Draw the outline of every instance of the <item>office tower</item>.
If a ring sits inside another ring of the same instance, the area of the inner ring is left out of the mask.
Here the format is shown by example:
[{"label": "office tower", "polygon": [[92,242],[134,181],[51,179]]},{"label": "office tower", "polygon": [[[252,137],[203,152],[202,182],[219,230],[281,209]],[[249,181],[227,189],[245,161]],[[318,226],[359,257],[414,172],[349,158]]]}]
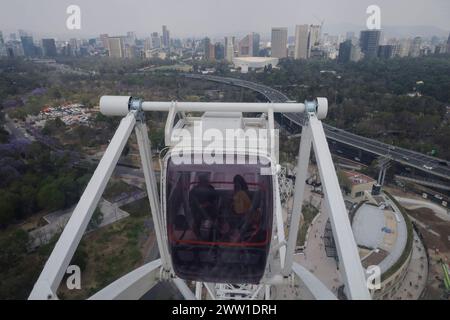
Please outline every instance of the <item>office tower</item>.
[{"label": "office tower", "polygon": [[166,48],[168,48],[170,45],[170,37],[169,30],[168,30],[166,25],[163,25],[162,28],[162,46]]},{"label": "office tower", "polygon": [[0,31],[0,56],[6,56],[8,55],[6,46],[5,45],[5,44],[2,31]]},{"label": "office tower", "polygon": [[101,34],[100,36],[100,40],[102,44],[103,48],[108,49],[109,49],[109,38],[108,34]]},{"label": "office tower", "polygon": [[251,34],[249,34],[239,41],[238,48],[238,56],[244,57],[253,56],[253,35]]},{"label": "office tower", "polygon": [[420,56],[420,52],[421,48],[422,38],[420,37],[415,37],[412,42],[411,45],[409,55],[412,57],[418,57]]},{"label": "office tower", "polygon": [[214,45],[213,45],[208,37],[207,37],[203,39],[204,51],[204,57],[206,60],[210,60],[210,61],[215,59]]},{"label": "office tower", "polygon": [[260,44],[260,35],[257,33],[252,33],[252,40],[253,44],[252,53],[253,56],[259,56]]},{"label": "office tower", "polygon": [[401,57],[406,57],[409,55],[409,51],[410,49],[411,43],[410,39],[402,39],[401,41],[400,39],[399,45],[398,56]]},{"label": "office tower", "polygon": [[216,43],[214,46],[214,55],[216,60],[223,60],[224,58],[224,46],[220,43]]},{"label": "office tower", "polygon": [[351,60],[351,56],[352,44],[350,39],[341,43],[339,46],[338,62],[342,63],[346,63],[350,61]]},{"label": "office tower", "polygon": [[364,54],[365,58],[373,58],[377,57],[381,31],[379,30],[363,30],[360,34],[360,44],[361,50]]},{"label": "office tower", "polygon": [[43,51],[44,56],[49,57],[56,57],[57,53],[55,42],[55,40],[53,39],[42,39],[42,43]]},{"label": "office tower", "polygon": [[31,36],[22,36],[21,39],[22,46],[24,54],[27,57],[35,57],[37,54],[37,50],[34,44],[33,39]]},{"label": "office tower", "polygon": [[295,45],[294,58],[297,59],[307,59],[309,55],[310,40],[309,37],[309,26],[307,25],[297,25],[295,31]]},{"label": "office tower", "polygon": [[11,41],[17,41],[17,37],[15,33],[10,33],[9,38]]},{"label": "office tower", "polygon": [[234,56],[235,48],[235,37],[225,37],[225,58],[228,62],[232,62]]},{"label": "office tower", "polygon": [[128,31],[127,34],[125,44],[132,46],[134,46],[136,41],[136,37],[134,32],[132,31]]},{"label": "office tower", "polygon": [[321,26],[319,25],[310,25],[310,45],[309,47],[311,51],[311,48],[319,46],[320,44]]},{"label": "office tower", "polygon": [[389,45],[380,45],[378,49],[378,57],[384,59],[388,59],[393,57],[394,55],[394,47],[395,46],[387,44]]},{"label": "office tower", "polygon": [[109,37],[108,40],[109,56],[111,57],[120,58],[124,57],[124,45],[122,37]]},{"label": "office tower", "polygon": [[151,34],[152,44],[152,48],[161,48],[161,38],[158,33],[159,32],[154,32]]},{"label": "office tower", "polygon": [[271,56],[273,57],[282,58],[286,58],[287,56],[287,28],[283,27],[279,28],[272,28],[271,37]]},{"label": "office tower", "polygon": [[152,39],[150,37],[146,37],[148,38],[145,38],[144,43],[144,51],[148,51],[152,49],[153,48],[152,45]]},{"label": "office tower", "polygon": [[447,45],[446,48],[447,46],[446,51],[448,53],[450,53],[450,33],[447,40]]}]

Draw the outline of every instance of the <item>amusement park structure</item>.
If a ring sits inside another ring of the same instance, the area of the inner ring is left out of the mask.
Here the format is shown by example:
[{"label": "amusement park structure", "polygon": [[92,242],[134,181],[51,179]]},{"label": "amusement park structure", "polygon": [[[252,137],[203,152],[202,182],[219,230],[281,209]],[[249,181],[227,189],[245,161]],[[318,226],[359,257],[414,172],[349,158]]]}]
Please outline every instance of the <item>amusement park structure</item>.
[{"label": "amusement park structure", "polygon": [[[135,269],[94,294],[90,299],[139,299],[160,281],[172,281],[186,299],[275,299],[271,289],[275,286],[288,286],[297,280],[314,299],[338,299],[313,273],[294,261],[310,154],[313,147],[324,195],[325,207],[329,214],[339,260],[339,269],[345,284],[344,293],[348,299],[370,299],[365,272],[362,266],[321,121],[326,116],[328,108],[327,98],[318,98],[299,103],[259,103],[169,102],[146,101],[128,96],[103,96],[100,101],[100,111],[107,116],[123,116],[122,120],[32,290],[29,299],[57,299],[57,291],[109,179],[133,130],[136,135],[160,258]],[[279,180],[280,166],[278,162],[274,113],[303,113],[306,120],[303,126],[297,162],[292,212],[284,219],[282,209]],[[165,133],[166,152],[162,159],[160,191],[152,164],[152,151],[145,119],[145,112],[168,112]],[[246,133],[252,130],[262,133],[260,138]],[[230,137],[227,130],[233,130],[236,134]]]}]

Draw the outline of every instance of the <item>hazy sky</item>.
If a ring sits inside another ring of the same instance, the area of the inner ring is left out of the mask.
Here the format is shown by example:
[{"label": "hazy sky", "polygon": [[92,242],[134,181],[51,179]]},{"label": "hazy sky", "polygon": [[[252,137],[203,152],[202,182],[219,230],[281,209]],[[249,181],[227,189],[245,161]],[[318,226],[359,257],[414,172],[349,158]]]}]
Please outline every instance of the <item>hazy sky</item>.
[{"label": "hazy sky", "polygon": [[[294,24],[320,23],[323,19],[325,28],[331,29],[337,25],[351,25],[364,28],[367,17],[366,9],[369,4],[377,4],[381,9],[381,26],[433,26],[448,32],[450,28],[450,0],[298,0],[122,0],[0,0],[0,28],[4,33],[15,32],[20,28],[31,32],[35,35],[60,36],[76,37],[97,35],[101,33],[108,33],[112,35],[121,35],[134,30],[138,36],[145,36],[154,31],[161,32],[161,25],[166,24],[171,32],[171,36],[193,36],[233,34],[240,34],[252,31],[260,32],[263,36],[269,34],[271,26],[285,26],[289,28],[289,33],[293,34]],[[81,6],[81,31],[73,31],[66,29],[66,8],[72,3]]]}]

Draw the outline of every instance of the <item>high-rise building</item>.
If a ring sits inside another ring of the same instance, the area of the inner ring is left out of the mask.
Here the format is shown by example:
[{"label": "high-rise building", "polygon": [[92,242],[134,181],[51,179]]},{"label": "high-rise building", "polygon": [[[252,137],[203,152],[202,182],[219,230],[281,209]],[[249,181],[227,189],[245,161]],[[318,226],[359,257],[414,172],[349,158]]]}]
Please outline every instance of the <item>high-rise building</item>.
[{"label": "high-rise building", "polygon": [[297,59],[306,59],[309,57],[310,43],[309,30],[309,26],[307,25],[297,25],[295,31],[295,45],[294,58]]},{"label": "high-rise building", "polygon": [[389,44],[387,45],[380,45],[378,49],[378,57],[384,59],[388,59],[393,57],[394,55],[394,46]]},{"label": "high-rise building", "polygon": [[121,58],[125,56],[123,38],[119,36],[117,37],[109,37],[108,40],[109,55],[110,57]]},{"label": "high-rise building", "polygon": [[320,45],[321,27],[320,25],[310,25],[309,30],[310,28],[310,51],[311,49],[311,48],[316,47]]},{"label": "high-rise building", "polygon": [[341,63],[346,63],[350,61],[351,60],[351,56],[352,44],[351,39],[350,39],[343,42],[339,45],[339,52],[337,60]]},{"label": "high-rise building", "polygon": [[55,41],[54,39],[42,39],[42,44],[43,52],[44,56],[49,57],[56,57],[57,53]]},{"label": "high-rise building", "polygon": [[450,33],[447,40],[447,51],[446,49],[447,53],[449,53],[450,55]]},{"label": "high-rise building", "polygon": [[170,35],[169,30],[168,30],[166,25],[163,25],[162,28],[162,43],[163,47],[168,48],[169,48],[170,44]]},{"label": "high-rise building", "polygon": [[235,55],[235,37],[225,37],[225,58],[228,62],[232,62],[233,58]]},{"label": "high-rise building", "polygon": [[153,48],[152,45],[152,39],[150,37],[146,37],[148,38],[145,38],[144,43],[144,51],[148,51],[152,49]]},{"label": "high-rise building", "polygon": [[125,41],[125,44],[131,46],[137,45],[136,44],[136,36],[134,32],[132,31],[128,31],[127,34]]},{"label": "high-rise building", "polygon": [[253,42],[252,55],[255,56],[259,56],[260,44],[260,35],[257,33],[252,33],[252,44]]},{"label": "high-rise building", "polygon": [[33,57],[37,55],[37,50],[35,46],[33,41],[33,37],[29,36],[22,36],[21,39],[22,46],[24,54],[27,57]]},{"label": "high-rise building", "polygon": [[402,39],[401,41],[400,39],[398,54],[399,57],[407,57],[409,54],[411,43],[410,39]]},{"label": "high-rise building", "polygon": [[109,40],[109,35],[107,34],[100,34],[100,40],[102,45],[104,49],[109,49],[109,42],[108,38]]},{"label": "high-rise building", "polygon": [[360,46],[365,58],[373,58],[377,57],[378,53],[378,48],[380,40],[380,36],[381,32],[380,30],[363,30],[360,34]]},{"label": "high-rise building", "polygon": [[2,31],[0,31],[0,56],[7,56],[7,48],[6,48],[4,40]]},{"label": "high-rise building", "polygon": [[360,60],[361,58],[361,50],[359,46],[354,44],[353,44],[351,39],[350,39],[343,42],[339,45],[339,51],[337,59],[339,63],[346,63],[350,61],[351,61],[355,62]]},{"label": "high-rise building", "polygon": [[249,34],[239,41],[238,46],[238,55],[242,57],[246,57],[253,56],[253,34]]},{"label": "high-rise building", "polygon": [[421,48],[422,38],[420,37],[415,37],[412,42],[411,45],[410,49],[409,54],[411,57],[418,57],[420,56],[420,52]]},{"label": "high-rise building", "polygon": [[204,57],[205,59],[210,61],[215,59],[215,50],[214,45],[213,45],[208,37],[207,37],[203,39],[204,51]]},{"label": "high-rise building", "polygon": [[158,33],[159,32],[153,32],[151,35],[152,44],[152,48],[161,48],[161,38]]},{"label": "high-rise building", "polygon": [[223,60],[224,58],[224,48],[223,44],[222,44],[218,42],[214,46],[214,55],[216,60]]},{"label": "high-rise building", "polygon": [[279,27],[275,28],[272,28],[271,35],[271,55],[272,57],[281,58],[286,58],[287,56],[287,28],[283,27]]}]

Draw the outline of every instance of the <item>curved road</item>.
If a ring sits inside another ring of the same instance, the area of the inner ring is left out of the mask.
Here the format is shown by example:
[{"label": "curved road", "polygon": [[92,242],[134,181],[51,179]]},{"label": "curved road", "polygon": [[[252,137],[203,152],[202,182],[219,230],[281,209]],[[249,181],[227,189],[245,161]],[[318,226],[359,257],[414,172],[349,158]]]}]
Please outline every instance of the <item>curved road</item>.
[{"label": "curved road", "polygon": [[[372,139],[356,135],[341,129],[336,128],[326,124],[323,125],[327,138],[371,153],[376,155],[381,156],[425,172],[431,175],[450,180],[450,169],[448,161],[423,154],[410,150],[394,146]],[[263,95],[271,102],[287,102],[291,100],[281,92],[268,86],[240,79],[208,75],[194,74],[183,74],[183,76],[190,78],[211,81],[241,87],[250,89]],[[299,126],[303,123],[304,115],[300,113],[282,114],[287,119],[291,121]]]}]

